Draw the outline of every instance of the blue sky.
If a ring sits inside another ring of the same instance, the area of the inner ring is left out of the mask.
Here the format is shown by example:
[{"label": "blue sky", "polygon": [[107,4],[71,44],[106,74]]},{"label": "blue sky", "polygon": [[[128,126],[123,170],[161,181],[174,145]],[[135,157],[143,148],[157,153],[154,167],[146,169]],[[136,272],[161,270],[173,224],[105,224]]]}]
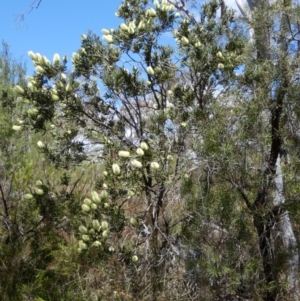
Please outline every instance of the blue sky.
[{"label": "blue sky", "polygon": [[5,41],[9,45],[13,56],[26,62],[27,70],[27,74],[32,73],[34,69],[30,59],[27,55],[28,51],[38,52],[52,60],[53,54],[57,52],[62,56],[66,54],[70,60],[73,52],[77,51],[80,46],[81,34],[86,33],[90,30],[102,37],[101,28],[116,28],[121,21],[114,14],[121,2],[120,0],[65,0],[59,1],[47,0],[43,0],[38,8],[25,15],[24,21],[18,23],[18,16],[29,7],[33,0],[10,0],[1,5],[0,16],[0,39]]},{"label": "blue sky", "polygon": [[[34,9],[29,13],[25,15],[24,21],[18,22],[18,17],[29,7],[33,0],[10,0],[5,2],[1,7],[0,14],[0,39],[5,41],[10,47],[10,49],[15,58],[20,59],[26,62],[27,70],[27,74],[33,73],[34,67],[26,53],[29,51],[38,52],[45,56],[51,61],[54,53],[59,53],[61,57],[66,54],[70,60],[72,53],[78,50],[80,46],[81,34],[86,33],[90,30],[102,37],[101,29],[106,28],[115,28],[122,22],[114,15],[122,0],[64,0],[60,1],[48,0],[42,0],[38,9]],[[226,0],[228,5],[233,6],[234,0]]]}]

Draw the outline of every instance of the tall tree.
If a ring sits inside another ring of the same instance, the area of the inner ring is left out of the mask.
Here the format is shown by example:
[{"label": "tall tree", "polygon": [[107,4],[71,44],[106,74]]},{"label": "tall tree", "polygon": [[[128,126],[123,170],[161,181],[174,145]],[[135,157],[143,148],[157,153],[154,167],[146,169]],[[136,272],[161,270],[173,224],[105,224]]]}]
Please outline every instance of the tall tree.
[{"label": "tall tree", "polygon": [[[234,13],[225,6],[223,1],[214,0],[201,6],[195,1],[190,1],[197,9],[189,11],[182,1],[168,1],[124,0],[115,14],[124,21],[117,29],[103,29],[103,42],[95,34],[82,35],[81,48],[72,56],[73,70],[67,73],[67,59],[55,54],[52,62],[38,53],[28,52],[37,70],[25,86],[15,86],[20,98],[30,102],[23,116],[27,126],[48,133],[55,132],[55,142],[40,141],[39,145],[44,153],[56,166],[67,170],[87,160],[97,160],[103,164],[103,173],[96,176],[94,190],[82,199],[82,213],[78,235],[78,251],[81,255],[100,254],[105,258],[111,256],[123,264],[123,282],[130,277],[132,294],[139,299],[179,298],[186,300],[185,289],[179,285],[184,277],[187,284],[194,283],[187,292],[192,300],[201,292],[206,299],[228,295],[251,288],[255,297],[273,301],[280,296],[297,297],[297,272],[298,252],[291,222],[287,210],[290,205],[290,215],[297,210],[297,204],[292,204],[299,192],[291,176],[299,172],[291,164],[281,168],[282,159],[297,154],[298,140],[294,130],[298,125],[297,90],[298,50],[297,5],[292,10],[278,2],[273,5],[253,1],[248,12],[240,5],[252,29],[251,44],[245,36],[243,22],[234,18]],[[284,245],[274,254],[274,244],[279,240],[270,236],[276,224]],[[178,280],[171,272],[174,255],[177,259]],[[283,192],[283,176],[291,178],[285,185],[291,189],[290,193]],[[284,289],[283,271],[287,273],[288,289]],[[137,284],[136,276],[146,281]],[[167,46],[166,37],[174,37]],[[180,267],[182,262],[186,265],[183,273]],[[254,241],[258,241],[257,248],[252,247]]]},{"label": "tall tree", "polygon": [[[277,227],[279,236],[275,240],[281,239],[289,258],[288,260],[287,275],[289,291],[295,301],[299,298],[298,291],[299,290],[298,273],[299,257],[296,240],[288,211],[283,208],[285,202],[283,173],[281,167],[283,160],[289,162],[289,153],[284,144],[285,136],[288,135],[297,136],[289,124],[295,122],[294,114],[291,109],[295,108],[289,92],[293,85],[293,81],[298,67],[291,68],[294,64],[295,56],[298,52],[297,41],[297,24],[295,27],[293,16],[290,14],[292,5],[289,1],[283,3],[280,7],[276,9],[277,1],[246,1],[237,1],[238,6],[251,25],[253,32],[249,36],[257,52],[257,60],[261,64],[269,64],[273,61],[276,69],[273,72],[274,76],[269,79],[269,92],[266,88],[266,97],[270,99],[268,107],[270,122],[271,140],[269,153],[269,157],[264,167],[262,185],[257,195],[254,205],[259,212],[266,205],[267,201],[268,189],[273,199],[274,207],[263,217],[258,217],[256,223],[258,233],[260,242],[260,248],[263,259],[266,277],[270,282],[275,280],[274,269],[274,258],[272,244],[270,240],[270,232],[273,224]],[[259,22],[258,18],[263,16],[266,21],[265,27]],[[258,85],[254,89],[260,89]],[[275,296],[269,298],[275,300]]]}]

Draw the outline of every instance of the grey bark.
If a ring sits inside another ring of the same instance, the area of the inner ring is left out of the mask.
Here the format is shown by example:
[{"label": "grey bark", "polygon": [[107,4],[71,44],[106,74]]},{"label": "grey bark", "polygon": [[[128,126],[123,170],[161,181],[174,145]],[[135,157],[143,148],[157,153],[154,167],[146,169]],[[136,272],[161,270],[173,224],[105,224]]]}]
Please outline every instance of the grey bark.
[{"label": "grey bark", "polygon": [[[293,231],[293,227],[287,210],[278,210],[279,217],[276,229],[278,232],[278,240],[279,238],[288,256],[286,274],[290,296],[294,300],[298,300],[299,295],[298,292],[299,288],[298,273],[299,257],[296,238]],[[285,202],[284,191],[284,180],[281,165],[281,154],[278,154],[275,171],[271,181],[273,182],[271,186],[271,194],[273,201],[274,208],[281,208]],[[272,4],[277,1],[271,0],[267,1],[255,0],[235,0],[241,12],[250,24],[251,22],[253,9],[266,4],[267,6]],[[250,28],[250,41],[259,45],[261,41],[255,41],[255,33],[253,28]],[[261,58],[269,59],[268,51],[268,47],[267,45],[264,52],[259,54]],[[282,40],[278,42],[281,51],[284,44]],[[263,34],[264,43],[268,45],[269,38],[265,39],[266,38]],[[283,28],[285,21],[283,18],[282,23]]]},{"label": "grey bark", "polygon": [[[293,227],[289,215],[288,211],[282,211],[278,222],[276,226],[276,229],[278,232],[276,239],[280,239],[283,246],[288,255],[287,270],[287,280],[289,287],[289,291],[293,300],[298,300],[299,294],[298,289],[299,285],[298,274],[299,257],[296,238],[294,234]],[[276,166],[276,173],[273,179],[273,185],[272,194],[274,206],[279,208],[285,203],[284,190],[284,181],[281,164],[281,159],[280,154],[277,159]],[[288,160],[288,158],[285,159]]]}]

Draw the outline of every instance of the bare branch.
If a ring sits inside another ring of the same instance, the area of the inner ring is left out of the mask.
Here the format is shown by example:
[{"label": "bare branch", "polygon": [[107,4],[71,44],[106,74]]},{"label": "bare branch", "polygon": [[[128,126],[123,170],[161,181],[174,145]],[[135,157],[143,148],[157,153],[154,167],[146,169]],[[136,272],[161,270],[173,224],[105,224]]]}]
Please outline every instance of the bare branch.
[{"label": "bare branch", "polygon": [[20,23],[24,21],[25,15],[29,14],[32,10],[37,9],[38,9],[42,1],[43,0],[33,0],[31,4],[17,17],[17,22]]}]

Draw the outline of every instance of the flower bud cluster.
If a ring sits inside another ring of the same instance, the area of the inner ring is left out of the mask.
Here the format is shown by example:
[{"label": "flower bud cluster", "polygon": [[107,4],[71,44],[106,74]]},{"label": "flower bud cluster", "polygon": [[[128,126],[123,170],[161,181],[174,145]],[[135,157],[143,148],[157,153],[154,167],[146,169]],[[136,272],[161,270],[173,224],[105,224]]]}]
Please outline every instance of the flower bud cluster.
[{"label": "flower bud cluster", "polygon": [[42,180],[37,180],[36,183],[36,187],[34,187],[31,191],[31,193],[28,193],[24,195],[24,199],[27,200],[32,200],[34,198],[34,194],[36,196],[43,196],[45,193],[45,185],[44,185]]},{"label": "flower bud cluster", "polygon": [[25,93],[24,89],[20,86],[19,85],[15,85],[14,87],[14,91],[19,95],[23,95]]},{"label": "flower bud cluster", "polygon": [[102,29],[102,33],[104,34],[102,37],[103,40],[110,44],[111,43],[113,43],[114,39],[113,34],[114,30],[112,29],[110,30],[106,29]]},{"label": "flower bud cluster", "polygon": [[[32,59],[35,66],[36,72],[42,74],[46,73],[46,70],[50,68],[51,66],[51,64],[49,60],[44,56],[43,56],[39,53],[35,53],[31,51],[29,51],[28,54],[28,56]],[[55,54],[53,60],[55,64],[59,64],[60,58],[58,54]]]},{"label": "flower bud cluster", "polygon": [[22,126],[20,125],[13,125],[12,128],[14,131],[21,131],[22,130]]},{"label": "flower bud cluster", "polygon": [[154,0],[154,5],[156,9],[160,9],[160,10],[164,11],[168,12],[167,11],[171,12],[174,11],[175,8],[173,4],[168,4],[168,1],[166,0],[162,0],[160,4],[158,0]]},{"label": "flower bud cluster", "polygon": [[120,26],[120,30],[126,33],[130,34],[134,34],[134,33],[136,29],[136,22],[135,20],[130,22],[129,21],[128,25],[124,23],[123,22]]},{"label": "flower bud cluster", "polygon": [[[200,48],[202,45],[201,41],[199,41],[199,37],[189,32],[185,32],[184,34],[176,30],[173,33],[173,34],[178,45],[183,47],[188,45],[193,46],[196,48]],[[184,24],[188,21],[184,20],[183,23]]]},{"label": "flower bud cluster", "polygon": [[103,245],[104,245],[109,236],[109,226],[108,222],[104,220],[100,222],[98,219],[93,219],[87,226],[83,225],[80,225],[78,229],[80,234],[81,238],[78,243],[78,252],[82,252],[82,251],[87,249],[90,247],[94,247],[98,248],[103,249]]},{"label": "flower bud cluster", "polygon": [[146,12],[146,17],[151,17],[152,18],[156,16],[156,12],[153,8],[149,8]]},{"label": "flower bud cluster", "polygon": [[27,112],[28,115],[32,117],[37,115],[38,113],[38,109],[34,108],[30,109],[28,109]]},{"label": "flower bud cluster", "polygon": [[106,189],[102,190],[99,196],[98,192],[94,191],[91,192],[91,198],[85,198],[81,207],[83,212],[89,213],[88,212],[97,210],[97,209],[99,205],[103,205],[104,208],[106,203],[102,203],[107,200],[108,196],[108,193]]},{"label": "flower bud cluster", "polygon": [[99,216],[99,212],[97,210],[97,214],[93,214],[97,208],[101,205],[105,209],[111,206],[107,203],[105,203],[108,197],[108,193],[106,188],[99,193],[95,191],[92,191],[90,197],[86,197],[83,201],[82,207],[82,211],[86,214],[92,215],[90,221],[87,221],[85,225],[80,225],[78,229],[81,236],[81,240],[79,240],[78,245],[78,251],[80,252],[90,247],[94,247],[99,248],[102,250],[105,243],[109,236],[109,225],[108,221],[104,220],[100,220],[94,216]]},{"label": "flower bud cluster", "polygon": [[[136,155],[140,157],[143,157],[147,151],[148,151],[149,147],[146,142],[141,142],[140,147],[139,146],[136,150]],[[138,169],[143,167],[143,163],[141,161],[134,158],[130,161],[131,166]],[[112,171],[114,175],[119,175],[121,174],[121,170],[120,166],[116,163],[115,163],[113,164],[112,165]],[[126,151],[122,150],[118,152],[118,156],[121,158],[129,158],[131,155],[129,151]],[[107,176],[107,171],[106,174]]]}]

